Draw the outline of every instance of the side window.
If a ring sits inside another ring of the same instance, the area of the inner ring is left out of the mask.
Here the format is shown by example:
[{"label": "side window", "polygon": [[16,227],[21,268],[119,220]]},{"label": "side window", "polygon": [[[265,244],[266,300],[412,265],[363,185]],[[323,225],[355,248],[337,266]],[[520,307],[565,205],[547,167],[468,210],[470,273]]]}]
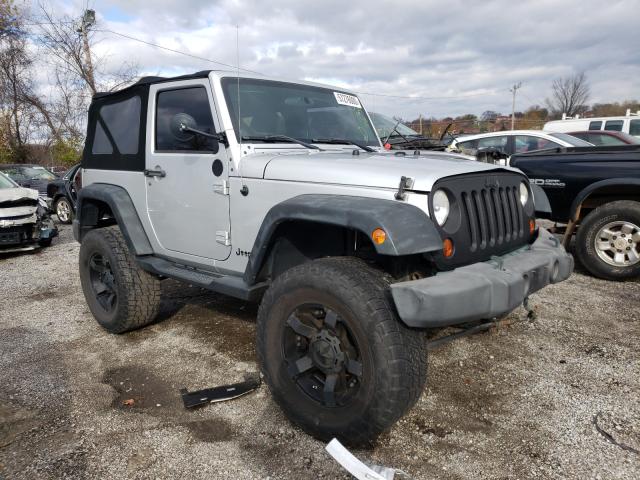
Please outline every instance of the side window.
[{"label": "side window", "polygon": [[462,142],[457,143],[456,148],[462,152],[462,153],[469,154],[475,154],[475,152],[476,148],[477,150],[478,140],[472,140],[468,141]]},{"label": "side window", "polygon": [[583,132],[573,132],[568,134],[572,136],[583,140],[584,140],[588,142],[591,142],[590,138],[593,136],[591,133]]},{"label": "side window", "polygon": [[208,97],[205,87],[193,87],[162,91],[158,93],[157,101],[155,143],[156,150],[166,152],[179,151],[208,152],[212,151],[211,140],[200,135],[190,135],[176,136],[175,131],[175,124],[172,130],[172,120],[174,124],[176,115],[181,114],[182,118],[192,117],[194,124],[193,128],[209,133],[216,133]]},{"label": "side window", "polygon": [[600,121],[593,121],[589,123],[588,131],[589,130],[600,130],[602,125],[602,122]]},{"label": "side window", "polygon": [[630,121],[630,123],[629,134],[638,137],[640,137],[640,119],[634,119]]},{"label": "side window", "polygon": [[623,120],[610,120],[606,122],[604,130],[615,131],[622,131],[623,127]]},{"label": "side window", "polygon": [[95,135],[92,144],[92,154],[112,154],[115,150],[122,155],[127,154],[138,154],[141,104],[140,97],[134,96],[123,101],[103,105],[98,111]]},{"label": "side window", "polygon": [[526,135],[517,135],[515,138],[515,153],[523,153],[543,149],[561,147],[558,143],[539,137],[532,136]]},{"label": "side window", "polygon": [[597,135],[598,139],[592,143],[599,145],[609,146],[616,145],[624,145],[625,143],[621,140],[611,135],[605,135],[599,134],[601,135]]},{"label": "side window", "polygon": [[506,149],[508,141],[508,136],[492,136],[494,137],[489,137],[478,139],[477,149],[483,148],[492,147],[500,149],[506,152]]}]

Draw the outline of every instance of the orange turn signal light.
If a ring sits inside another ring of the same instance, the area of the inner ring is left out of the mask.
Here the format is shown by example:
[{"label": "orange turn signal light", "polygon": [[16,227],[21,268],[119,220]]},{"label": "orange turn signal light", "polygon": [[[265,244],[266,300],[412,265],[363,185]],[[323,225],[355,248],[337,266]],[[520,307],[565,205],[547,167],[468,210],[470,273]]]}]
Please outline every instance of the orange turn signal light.
[{"label": "orange turn signal light", "polygon": [[443,242],[443,254],[445,258],[448,258],[452,256],[454,252],[454,246],[453,242],[450,238],[446,238]]},{"label": "orange turn signal light", "polygon": [[530,235],[533,235],[535,231],[536,227],[536,224],[535,219],[530,219],[529,222],[529,229]]},{"label": "orange turn signal light", "polygon": [[386,239],[386,233],[383,229],[379,228],[377,228],[372,232],[371,237],[372,239],[375,244],[380,245],[384,243]]}]

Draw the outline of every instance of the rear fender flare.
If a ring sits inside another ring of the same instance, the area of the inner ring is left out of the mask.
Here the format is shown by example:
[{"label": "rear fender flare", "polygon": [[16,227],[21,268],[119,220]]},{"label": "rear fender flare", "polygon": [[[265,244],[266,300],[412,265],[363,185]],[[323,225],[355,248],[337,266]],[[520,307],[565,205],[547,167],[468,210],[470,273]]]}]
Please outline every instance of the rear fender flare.
[{"label": "rear fender flare", "polygon": [[119,227],[122,232],[130,251],[137,255],[148,255],[153,254],[153,250],[131,198],[126,190],[118,185],[95,183],[82,188],[79,193],[76,208],[76,217],[73,222],[74,238],[81,243],[86,232],[98,226],[98,209],[94,201],[102,202],[108,206]]}]

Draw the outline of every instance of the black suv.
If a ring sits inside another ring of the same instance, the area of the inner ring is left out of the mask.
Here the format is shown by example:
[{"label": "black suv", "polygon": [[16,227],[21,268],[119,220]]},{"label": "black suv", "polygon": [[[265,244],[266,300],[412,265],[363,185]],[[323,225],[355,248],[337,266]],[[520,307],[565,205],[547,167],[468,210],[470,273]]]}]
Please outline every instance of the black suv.
[{"label": "black suv", "polygon": [[74,217],[76,209],[77,194],[81,187],[81,164],[76,164],[64,173],[61,177],[49,182],[46,188],[46,196],[52,199],[52,208],[58,217],[59,221],[64,224],[71,224]]}]

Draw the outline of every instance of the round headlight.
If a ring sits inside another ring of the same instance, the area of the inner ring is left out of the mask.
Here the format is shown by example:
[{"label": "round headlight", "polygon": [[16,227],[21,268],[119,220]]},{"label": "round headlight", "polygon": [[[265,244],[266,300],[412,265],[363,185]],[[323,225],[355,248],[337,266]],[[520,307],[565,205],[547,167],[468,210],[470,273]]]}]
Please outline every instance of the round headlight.
[{"label": "round headlight", "polygon": [[521,204],[524,206],[527,204],[529,197],[529,189],[526,183],[521,181],[519,189],[519,196]]},{"label": "round headlight", "polygon": [[434,216],[437,223],[441,226],[445,223],[449,215],[450,209],[450,204],[448,196],[443,190],[437,190],[433,195],[433,200],[432,198],[433,206]]}]

